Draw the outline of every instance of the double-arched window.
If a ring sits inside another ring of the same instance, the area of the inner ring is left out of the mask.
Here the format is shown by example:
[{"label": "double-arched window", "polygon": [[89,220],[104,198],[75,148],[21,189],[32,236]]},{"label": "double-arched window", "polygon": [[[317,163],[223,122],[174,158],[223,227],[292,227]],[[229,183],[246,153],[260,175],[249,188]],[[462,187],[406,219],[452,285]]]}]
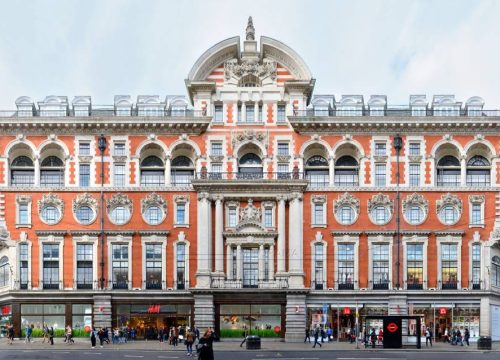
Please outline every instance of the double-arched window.
[{"label": "double-arched window", "polygon": [[165,170],[163,161],[157,156],[152,155],[147,157],[142,160],[140,165],[141,179],[141,186],[160,186],[164,185],[164,176]]},{"label": "double-arched window", "polygon": [[57,187],[64,186],[64,163],[59,157],[55,156],[48,156],[41,162],[40,171],[40,185],[50,187]]},{"label": "double-arched window", "polygon": [[11,186],[34,186],[34,164],[32,159],[26,156],[19,156],[13,160],[11,164]]},{"label": "double-arched window", "polygon": [[329,185],[329,165],[327,160],[323,156],[319,155],[314,155],[306,161],[305,167],[305,171],[306,179],[309,180],[309,187],[323,187]]},{"label": "double-arched window", "polygon": [[171,167],[171,177],[172,185],[189,185],[194,175],[194,169],[195,171],[194,165],[190,158],[181,155],[176,157],[172,160]]},{"label": "double-arched window", "polygon": [[467,186],[477,186],[482,187],[490,185],[490,164],[488,160],[484,157],[479,155],[474,155],[476,156],[471,157],[467,163],[466,178]]},{"label": "double-arched window", "polygon": [[453,187],[460,186],[461,182],[461,174],[460,161],[455,157],[451,155],[446,155],[439,160],[437,164],[437,186],[444,187]]},{"label": "double-arched window", "polygon": [[334,181],[336,186],[358,186],[359,182],[359,178],[358,174],[359,170],[359,166],[357,161],[353,156],[345,155],[336,160],[335,165],[335,177]]}]

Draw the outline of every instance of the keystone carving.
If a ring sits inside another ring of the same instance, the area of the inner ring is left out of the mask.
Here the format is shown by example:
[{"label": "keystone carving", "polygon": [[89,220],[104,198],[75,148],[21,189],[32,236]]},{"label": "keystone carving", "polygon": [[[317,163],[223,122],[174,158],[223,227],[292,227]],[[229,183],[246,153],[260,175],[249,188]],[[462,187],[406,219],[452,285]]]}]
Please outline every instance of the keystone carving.
[{"label": "keystone carving", "polygon": [[128,207],[130,211],[131,214],[132,212],[133,203],[127,195],[120,193],[118,193],[110,198],[107,202],[107,208],[108,212],[115,208],[119,206]]},{"label": "keystone carving", "polygon": [[345,193],[341,195],[335,200],[334,201],[334,212],[337,213],[337,212],[341,207],[346,206],[353,208],[356,214],[359,214],[360,206],[360,201],[349,193],[345,192]]},{"label": "keystone carving", "polygon": [[73,198],[72,206],[72,210],[74,214],[78,208],[82,206],[87,206],[92,209],[95,213],[97,213],[98,207],[98,201],[89,194],[88,193],[84,193],[79,195],[74,199]]},{"label": "keystone carving", "polygon": [[456,207],[460,215],[462,213],[463,205],[462,200],[457,197],[457,196],[450,193],[446,193],[448,194],[443,195],[440,200],[437,201],[437,205],[436,210],[437,214],[439,214],[442,208],[447,206],[451,206]]},{"label": "keystone carving", "polygon": [[261,78],[271,77],[272,80],[275,80],[277,75],[277,62],[269,59],[263,59],[262,64],[249,60],[244,60],[239,64],[237,59],[232,59],[224,62],[224,68],[225,76],[226,80],[230,80],[233,77],[239,78],[243,77],[247,75],[252,75]]},{"label": "keystone carving", "polygon": [[166,214],[167,208],[167,203],[165,199],[161,196],[155,193],[151,193],[141,200],[141,210],[143,214],[149,206],[157,206],[163,210]]},{"label": "keystone carving", "polygon": [[428,201],[424,198],[424,196],[415,192],[415,193],[409,195],[404,199],[402,203],[402,207],[403,213],[406,213],[407,208],[415,205],[420,207],[424,212],[425,216],[427,215],[429,207]]},{"label": "keystone carving", "polygon": [[381,193],[375,195],[370,199],[368,201],[368,212],[371,213],[374,208],[378,206],[382,206],[387,207],[391,214],[393,213],[394,204],[393,200],[390,199],[388,195],[385,195]]}]

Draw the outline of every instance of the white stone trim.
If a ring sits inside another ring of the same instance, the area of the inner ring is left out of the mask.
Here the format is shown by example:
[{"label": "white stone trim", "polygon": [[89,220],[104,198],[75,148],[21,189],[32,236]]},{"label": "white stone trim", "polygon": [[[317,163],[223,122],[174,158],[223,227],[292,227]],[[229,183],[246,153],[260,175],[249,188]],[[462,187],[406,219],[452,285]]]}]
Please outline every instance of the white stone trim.
[{"label": "white stone trim", "polygon": [[334,236],[334,273],[335,289],[338,289],[339,282],[338,267],[338,244],[354,244],[354,277],[353,281],[355,291],[359,288],[359,235],[348,235],[344,235]]},{"label": "white stone trim", "polygon": [[166,251],[167,243],[167,236],[149,235],[142,235],[141,238],[141,246],[142,266],[141,287],[144,291],[146,288],[146,245],[161,245],[161,259],[162,269],[161,273],[162,277],[161,281],[162,287],[161,289],[164,290],[166,286],[166,261],[167,255]]},{"label": "white stone trim", "polygon": [[[19,228],[31,228],[32,226],[32,199],[31,195],[16,195],[16,221],[15,225],[16,229]],[[26,224],[22,224],[20,223],[19,210],[19,205],[21,205],[22,204],[26,204],[27,206],[28,218],[28,223]]]},{"label": "white stone trim", "polygon": [[93,280],[93,290],[97,289],[98,280],[98,271],[97,273],[98,265],[98,236],[96,235],[91,236],[85,235],[80,236],[73,236],[73,289],[77,290],[77,244],[92,244],[93,248],[92,249],[92,262],[93,274],[92,272]]},{"label": "white stone trim", "polygon": [[178,236],[177,240],[173,242],[173,284],[175,285],[177,281],[176,275],[177,273],[177,248],[178,244],[185,244],[185,276],[186,288],[194,286],[190,282],[189,260],[190,258],[190,242],[186,239],[183,231],[181,231]]},{"label": "white stone trim", "polygon": [[422,283],[423,289],[428,289],[428,279],[427,270],[428,272],[427,264],[428,240],[428,236],[407,235],[403,235],[402,239],[403,251],[403,279],[404,289],[408,288],[407,287],[407,274],[408,276],[407,267],[407,244],[423,244],[423,262],[422,260],[423,271],[422,278],[423,276]]},{"label": "white stone trim", "polygon": [[386,244],[389,248],[389,268],[388,272],[389,276],[388,280],[389,284],[389,290],[392,289],[393,273],[393,236],[375,235],[368,235],[368,258],[369,262],[368,277],[368,282],[370,286],[370,283],[373,290],[373,245],[377,244],[378,245]]},{"label": "white stone trim", "polygon": [[442,282],[442,274],[441,251],[441,244],[455,244],[457,247],[457,289],[461,289],[461,269],[462,255],[461,251],[462,243],[462,237],[459,235],[436,235],[437,255],[437,262],[438,264],[437,268],[437,272],[438,287]]},{"label": "white stone trim", "polygon": [[108,235],[107,239],[108,245],[108,289],[112,291],[112,281],[113,283],[112,271],[113,267],[112,266],[113,260],[112,255],[112,245],[117,244],[124,244],[128,245],[128,266],[129,264],[128,273],[128,289],[130,290],[132,287],[132,270],[133,266],[132,259],[132,236],[114,235]]},{"label": "white stone trim", "polygon": [[[59,290],[64,289],[64,237],[60,235],[49,235],[45,236],[39,236],[38,240],[39,248],[39,289],[43,291],[43,246],[46,244],[58,244],[59,248]],[[70,290],[73,288],[69,288]]]}]

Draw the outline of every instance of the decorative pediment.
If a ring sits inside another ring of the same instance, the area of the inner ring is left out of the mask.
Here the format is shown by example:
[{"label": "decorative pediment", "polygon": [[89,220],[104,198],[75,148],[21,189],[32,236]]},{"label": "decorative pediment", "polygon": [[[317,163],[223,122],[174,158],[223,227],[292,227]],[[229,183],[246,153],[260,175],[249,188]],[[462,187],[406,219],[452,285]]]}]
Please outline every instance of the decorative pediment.
[{"label": "decorative pediment", "polygon": [[469,195],[469,202],[472,203],[477,204],[484,203],[485,201],[485,196],[483,195]]},{"label": "decorative pediment", "polygon": [[167,203],[165,199],[161,196],[155,193],[151,193],[141,200],[141,210],[143,214],[149,206],[157,206],[163,210],[166,214],[167,208]]},{"label": "decorative pediment", "polygon": [[437,205],[436,210],[437,214],[439,214],[442,208],[447,206],[451,206],[456,207],[460,214],[462,213],[463,204],[461,199],[457,197],[457,196],[450,193],[446,193],[448,194],[443,195],[440,200],[437,201]]},{"label": "decorative pediment", "polygon": [[74,213],[75,213],[78,208],[82,206],[87,206],[91,208],[94,212],[95,213],[97,213],[98,207],[98,203],[97,199],[93,198],[89,193],[84,193],[79,195],[74,199],[73,200],[72,205],[72,209]]},{"label": "decorative pediment", "polygon": [[232,140],[233,146],[234,146],[239,143],[247,141],[257,141],[265,145],[266,141],[266,133],[264,132],[258,132],[252,129],[249,129],[244,131],[236,133],[233,138]]},{"label": "decorative pediment", "polygon": [[174,198],[174,202],[177,203],[185,203],[189,202],[189,196],[187,195],[175,195]]},{"label": "decorative pediment", "polygon": [[210,155],[209,157],[212,163],[213,162],[222,162],[224,160],[224,156],[222,155]]},{"label": "decorative pediment", "polygon": [[315,204],[322,204],[326,203],[327,199],[327,196],[325,195],[312,195],[311,201]]},{"label": "decorative pediment", "polygon": [[352,208],[353,208],[356,213],[359,213],[360,205],[360,201],[349,193],[345,192],[345,193],[341,195],[335,200],[334,201],[334,212],[337,213],[338,209],[344,206],[348,206]]},{"label": "decorative pediment", "polygon": [[110,198],[107,202],[107,207],[108,211],[110,211],[115,208],[119,206],[127,207],[131,210],[129,211],[132,212],[133,203],[127,195],[120,193],[118,193]]},{"label": "decorative pediment", "polygon": [[378,206],[382,206],[386,207],[391,211],[389,212],[393,213],[394,203],[395,202],[388,197],[390,196],[380,193],[375,195],[370,199],[368,201],[368,212],[371,213],[374,208]]},{"label": "decorative pediment", "polygon": [[224,69],[225,79],[229,80],[234,77],[238,79],[248,75],[252,75],[258,77],[262,79],[268,77],[275,81],[277,74],[277,62],[273,60],[267,59],[263,59],[262,63],[258,63],[258,62],[252,59],[243,59],[239,64],[237,59],[232,59],[224,62]]},{"label": "decorative pediment", "polygon": [[23,203],[23,204],[27,203],[31,203],[32,199],[30,195],[26,195],[22,194],[24,195],[16,195],[16,202],[19,203]]},{"label": "decorative pediment", "polygon": [[278,162],[289,162],[291,158],[291,156],[289,155],[276,155],[276,158]]},{"label": "decorative pediment", "polygon": [[41,200],[38,201],[38,211],[40,215],[42,209],[47,206],[53,206],[57,208],[60,212],[61,216],[61,218],[64,212],[64,202],[58,195],[51,193],[47,194],[44,194]]},{"label": "decorative pediment", "polygon": [[402,205],[403,213],[406,213],[407,208],[414,205],[418,206],[424,211],[425,215],[426,216],[428,212],[429,204],[427,199],[422,195],[415,192],[415,193],[409,195],[403,200]]},{"label": "decorative pediment", "polygon": [[422,156],[420,155],[408,155],[408,161],[411,163],[417,163],[421,162],[422,158]]}]

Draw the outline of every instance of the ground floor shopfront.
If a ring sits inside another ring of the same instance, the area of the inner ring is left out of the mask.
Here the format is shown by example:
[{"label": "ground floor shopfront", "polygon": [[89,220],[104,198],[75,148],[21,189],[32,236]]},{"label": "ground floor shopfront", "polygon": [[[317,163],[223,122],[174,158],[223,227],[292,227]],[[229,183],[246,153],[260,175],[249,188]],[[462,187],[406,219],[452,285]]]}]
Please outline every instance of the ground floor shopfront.
[{"label": "ground floor shopfront", "polygon": [[[463,331],[467,328],[470,332],[472,342],[484,334],[500,341],[500,296],[484,292],[484,294],[440,293],[421,292],[417,294],[397,292],[387,295],[372,292],[363,294],[325,291],[296,291],[268,292],[237,290],[239,291],[208,291],[203,295],[204,303],[200,304],[199,295],[195,292],[145,294],[140,292],[69,294],[61,292],[47,293],[13,294],[0,300],[0,336],[5,336],[8,325],[13,324],[17,335],[21,335],[21,330],[28,326],[40,331],[46,325],[62,331],[69,324],[77,335],[85,334],[93,327],[135,328],[138,339],[150,337],[162,328],[199,326],[200,330],[211,325],[221,337],[243,337],[244,333],[257,334],[263,337],[281,337],[288,341],[303,341],[306,329],[321,327],[328,331],[333,341],[347,341],[350,334],[365,327],[379,329],[382,325],[380,321],[372,320],[365,325],[365,316],[405,315],[420,316],[422,320],[422,332],[426,326],[432,328],[437,341],[444,341],[445,333],[457,328]],[[417,333],[416,324],[408,323],[405,333],[410,336]]]}]

